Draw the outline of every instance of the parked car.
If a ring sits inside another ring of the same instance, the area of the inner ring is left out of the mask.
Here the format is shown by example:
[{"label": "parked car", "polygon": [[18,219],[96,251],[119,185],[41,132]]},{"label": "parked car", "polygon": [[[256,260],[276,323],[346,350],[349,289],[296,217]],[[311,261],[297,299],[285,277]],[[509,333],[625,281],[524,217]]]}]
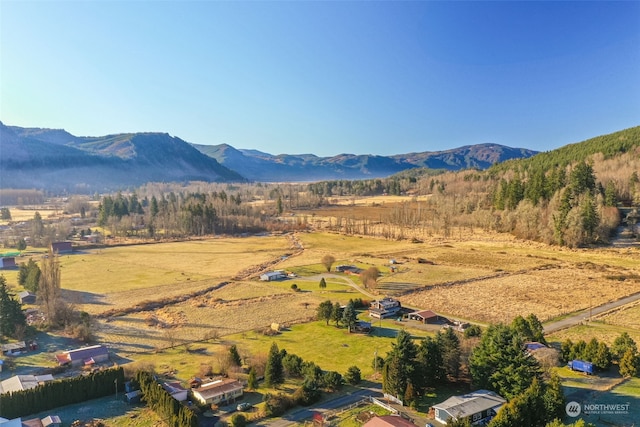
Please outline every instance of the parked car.
[{"label": "parked car", "polygon": [[245,411],[251,408],[252,406],[251,404],[247,402],[243,402],[243,403],[238,404],[236,408],[239,411]]}]

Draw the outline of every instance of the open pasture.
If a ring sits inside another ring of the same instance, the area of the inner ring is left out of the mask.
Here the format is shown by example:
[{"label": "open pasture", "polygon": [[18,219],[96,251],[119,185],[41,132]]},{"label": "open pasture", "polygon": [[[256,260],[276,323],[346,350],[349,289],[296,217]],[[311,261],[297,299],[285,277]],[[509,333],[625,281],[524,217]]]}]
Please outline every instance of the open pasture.
[{"label": "open pasture", "polygon": [[621,308],[603,314],[597,317],[598,320],[604,322],[604,323],[632,329],[639,331],[639,335],[636,341],[640,343],[640,303],[636,303],[621,307]]},{"label": "open pasture", "polygon": [[124,246],[84,251],[60,257],[61,279],[62,288],[71,296],[71,300],[88,312],[95,314],[109,309],[128,307],[144,300],[165,298],[212,286],[218,282],[227,280],[242,271],[271,262],[291,250],[289,240],[284,236],[269,237],[226,238],[170,243]]},{"label": "open pasture", "polygon": [[262,331],[273,323],[287,324],[311,320],[315,315],[315,308],[321,299],[309,292],[296,292],[275,288],[267,288],[262,283],[249,283],[229,284],[230,289],[221,288],[190,300],[151,311],[147,311],[114,317],[107,322],[101,322],[96,335],[100,341],[110,342],[123,353],[138,353],[172,346],[187,342],[195,341],[258,329]]},{"label": "open pasture", "polygon": [[516,316],[534,313],[544,322],[566,314],[586,309],[637,292],[640,285],[635,281],[617,281],[608,278],[610,272],[608,268],[594,269],[570,263],[562,263],[556,266],[514,273],[490,278],[465,281],[444,286],[434,286],[429,289],[405,295],[400,299],[406,304],[483,322],[509,322]]}]

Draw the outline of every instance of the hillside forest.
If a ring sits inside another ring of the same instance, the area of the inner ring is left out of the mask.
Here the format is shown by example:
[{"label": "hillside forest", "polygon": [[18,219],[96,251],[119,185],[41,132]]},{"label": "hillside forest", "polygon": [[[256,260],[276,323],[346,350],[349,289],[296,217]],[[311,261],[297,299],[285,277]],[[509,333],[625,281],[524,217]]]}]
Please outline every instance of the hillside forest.
[{"label": "hillside forest", "polygon": [[[64,207],[65,212],[96,221],[113,235],[156,239],[217,234],[234,234],[314,228],[321,228],[348,234],[376,236],[389,239],[418,238],[426,236],[450,237],[454,233],[481,230],[510,233],[519,238],[570,247],[607,243],[623,218],[619,207],[639,207],[640,200],[640,126],[527,158],[497,164],[485,171],[473,170],[443,173],[426,169],[411,169],[385,179],[324,181],[315,183],[255,183],[230,184],[194,182],[186,184],[153,183],[118,193],[93,197],[94,203],[78,197],[70,197]],[[47,223],[30,227],[30,237],[35,242],[62,235],[72,235],[81,231],[76,224],[55,224],[56,229],[48,229]],[[356,197],[404,195],[403,201],[386,206],[382,203],[375,203],[362,209],[355,209]],[[336,203],[354,204],[347,215],[322,217]],[[20,199],[20,190],[5,191],[2,196],[5,204],[7,198]],[[31,189],[23,196],[29,200],[38,199]],[[5,241],[6,246],[17,244]]]}]

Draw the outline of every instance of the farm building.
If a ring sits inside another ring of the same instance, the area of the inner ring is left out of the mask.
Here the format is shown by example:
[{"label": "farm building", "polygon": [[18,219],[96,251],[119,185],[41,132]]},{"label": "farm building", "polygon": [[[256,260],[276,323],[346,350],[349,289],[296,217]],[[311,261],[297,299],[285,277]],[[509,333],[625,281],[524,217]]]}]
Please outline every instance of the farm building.
[{"label": "farm building", "polygon": [[0,383],[0,394],[10,393],[32,389],[45,382],[53,380],[53,376],[49,374],[37,376],[31,375],[15,375],[1,382]]},{"label": "farm building", "polygon": [[57,362],[61,365],[71,364],[72,366],[87,365],[103,362],[109,359],[108,349],[102,345],[93,345],[95,346],[85,347],[73,350],[66,351],[56,355]]},{"label": "farm building", "polygon": [[166,382],[162,383],[162,387],[175,399],[181,402],[187,400],[188,390],[181,386],[180,382],[177,381],[173,382]]},{"label": "farm building", "polygon": [[447,321],[447,319],[438,315],[430,310],[422,310],[420,311],[416,311],[408,314],[407,316],[409,320],[415,320],[427,324],[437,324],[442,323]]},{"label": "farm building", "polygon": [[67,241],[62,241],[60,242],[52,242],[51,244],[51,248],[52,252],[60,254],[69,253],[73,252],[72,243],[73,242]]},{"label": "farm building", "polygon": [[363,270],[353,265],[337,265],[335,269],[336,272],[341,272],[347,274],[360,274]]},{"label": "farm building", "polygon": [[203,384],[198,388],[192,389],[193,397],[202,404],[222,404],[234,402],[235,400],[243,395],[243,386],[239,381],[232,379],[225,379]]},{"label": "farm building", "polygon": [[28,291],[23,291],[19,293],[18,292],[18,297],[22,305],[23,304],[35,304],[36,302],[36,296],[35,294]]},{"label": "farm building", "polygon": [[401,305],[400,301],[390,298],[386,297],[381,300],[377,300],[370,303],[369,314],[372,317],[382,319],[380,318],[391,317],[397,314],[401,309]]},{"label": "farm building", "polygon": [[362,427],[416,427],[416,425],[410,421],[400,416],[396,415],[386,415],[384,416],[376,416],[372,418],[366,423]]},{"label": "farm building", "polygon": [[28,351],[27,350],[27,346],[25,342],[26,341],[20,341],[15,343],[1,344],[0,346],[0,350],[1,348],[3,354],[5,354],[10,355]]},{"label": "farm building", "polygon": [[16,264],[15,257],[1,257],[0,260],[0,269],[5,269],[16,268]]},{"label": "farm building", "polygon": [[287,276],[286,272],[280,271],[271,271],[273,272],[268,272],[260,275],[260,280],[263,281],[273,281],[285,279]]},{"label": "farm building", "polygon": [[451,417],[456,421],[467,419],[474,425],[485,425],[495,416],[498,411],[506,402],[502,397],[493,392],[486,390],[479,390],[460,396],[453,396],[441,403],[433,406],[434,413],[436,421],[446,424]]}]

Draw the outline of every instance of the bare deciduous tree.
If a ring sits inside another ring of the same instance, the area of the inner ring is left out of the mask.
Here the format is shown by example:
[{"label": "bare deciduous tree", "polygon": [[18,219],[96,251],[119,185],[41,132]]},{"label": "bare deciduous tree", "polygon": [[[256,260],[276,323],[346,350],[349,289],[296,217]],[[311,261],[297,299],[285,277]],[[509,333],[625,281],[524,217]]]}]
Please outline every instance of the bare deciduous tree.
[{"label": "bare deciduous tree", "polygon": [[360,275],[361,279],[366,288],[374,289],[376,286],[378,278],[380,273],[377,267],[373,266],[364,271]]},{"label": "bare deciduous tree", "polygon": [[321,262],[328,272],[330,272],[333,264],[336,261],[334,256],[330,254],[325,254],[322,258]]},{"label": "bare deciduous tree", "polygon": [[67,311],[61,298],[60,270],[59,263],[57,259],[57,254],[53,252],[52,248],[49,248],[48,254],[43,257],[38,290],[38,298],[43,312],[46,318],[47,323],[53,325],[59,323],[63,314]]}]

